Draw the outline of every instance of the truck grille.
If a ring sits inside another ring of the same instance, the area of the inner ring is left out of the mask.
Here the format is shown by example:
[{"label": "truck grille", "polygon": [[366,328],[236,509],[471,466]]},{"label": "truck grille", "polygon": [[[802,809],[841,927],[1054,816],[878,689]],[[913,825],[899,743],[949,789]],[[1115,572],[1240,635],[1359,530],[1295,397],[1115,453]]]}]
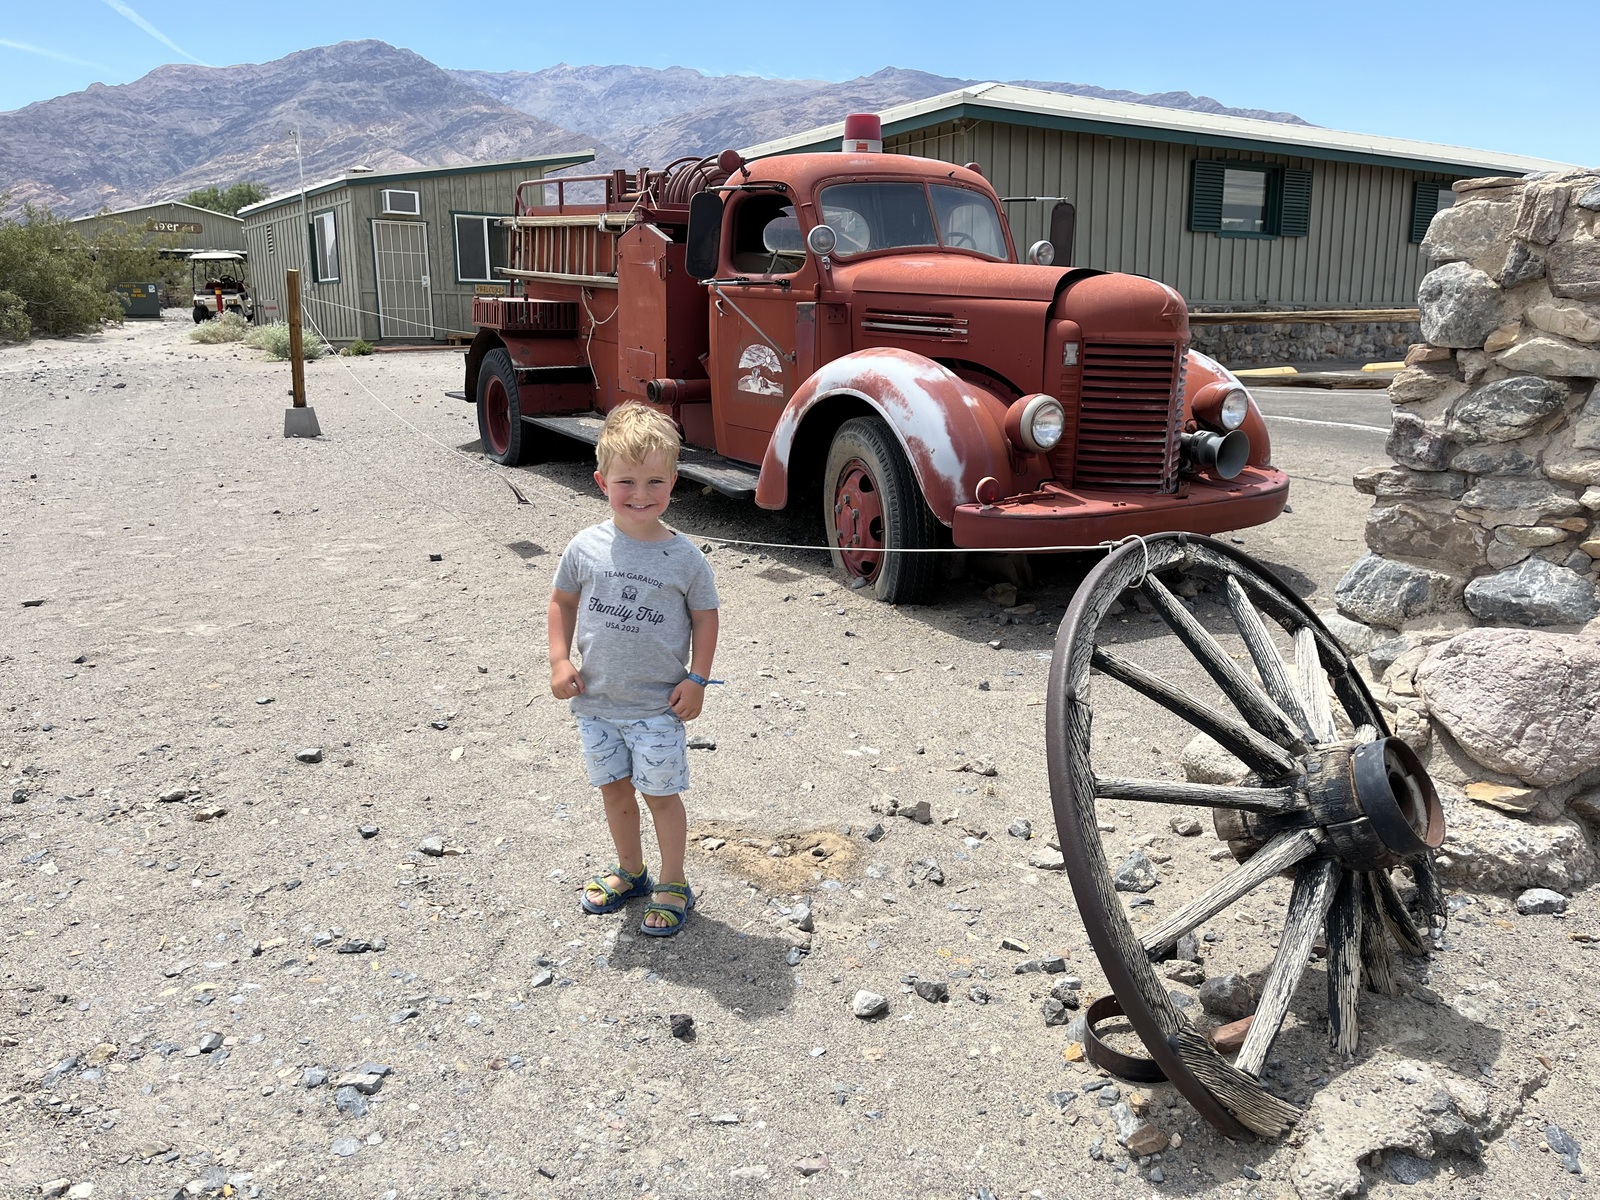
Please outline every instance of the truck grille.
[{"label": "truck grille", "polygon": [[1178,424],[1181,347],[1171,343],[1149,344],[1085,342],[1082,352],[1082,376],[1073,480],[1079,487],[1114,487],[1163,492],[1176,490],[1178,455]]}]

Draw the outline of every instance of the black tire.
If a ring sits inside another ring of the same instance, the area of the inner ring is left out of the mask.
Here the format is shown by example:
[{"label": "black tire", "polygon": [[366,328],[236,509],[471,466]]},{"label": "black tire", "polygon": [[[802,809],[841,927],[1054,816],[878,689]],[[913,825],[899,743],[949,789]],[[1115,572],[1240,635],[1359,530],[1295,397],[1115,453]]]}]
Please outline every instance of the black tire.
[{"label": "black tire", "polygon": [[210,310],[204,306],[196,303],[193,307],[193,322],[198,325],[211,318],[212,314]]},{"label": "black tire", "polygon": [[[926,553],[872,553],[873,549],[928,550],[937,545],[939,524],[925,502],[908,461],[889,427],[878,417],[859,417],[846,422],[836,433],[829,452],[823,479],[823,507],[827,537],[835,567],[869,584],[876,598],[887,603],[920,603],[927,599],[938,579],[938,567],[934,555]],[[850,544],[841,541],[841,526]]]},{"label": "black tire", "polygon": [[479,367],[476,399],[478,423],[484,453],[489,459],[503,465],[521,466],[527,457],[526,430],[521,419],[520,399],[514,366],[507,349],[497,348],[486,353]]}]

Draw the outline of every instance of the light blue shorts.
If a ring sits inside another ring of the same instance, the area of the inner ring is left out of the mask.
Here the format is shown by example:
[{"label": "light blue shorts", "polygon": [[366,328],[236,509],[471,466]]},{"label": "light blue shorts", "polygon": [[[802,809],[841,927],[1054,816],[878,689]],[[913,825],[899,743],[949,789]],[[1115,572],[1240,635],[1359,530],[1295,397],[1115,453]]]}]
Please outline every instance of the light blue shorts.
[{"label": "light blue shorts", "polygon": [[630,777],[636,790],[648,796],[665,796],[685,792],[689,784],[685,728],[683,722],[672,713],[636,720],[613,721],[583,715],[577,718],[587,777],[592,786],[600,787]]}]

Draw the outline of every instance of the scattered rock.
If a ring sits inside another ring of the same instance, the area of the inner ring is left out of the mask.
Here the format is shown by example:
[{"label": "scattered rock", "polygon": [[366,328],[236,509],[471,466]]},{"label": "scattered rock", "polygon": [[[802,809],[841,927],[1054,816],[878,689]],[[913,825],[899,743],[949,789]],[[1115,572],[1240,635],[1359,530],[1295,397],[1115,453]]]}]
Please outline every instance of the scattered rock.
[{"label": "scattered rock", "polygon": [[1065,859],[1061,851],[1047,846],[1037,846],[1030,849],[1027,861],[1029,866],[1037,870],[1050,871],[1061,871],[1065,869]]},{"label": "scattered rock", "polygon": [[889,1002],[885,996],[864,989],[857,991],[852,1001],[852,1012],[858,1019],[874,1019],[886,1015],[889,1010]]},{"label": "scattered rock", "polygon": [[[1370,626],[1346,618],[1336,610],[1328,609],[1317,613],[1322,623],[1352,657],[1367,652],[1377,639]],[[1447,473],[1442,478],[1451,478]],[[1434,479],[1441,475],[1432,475]]]},{"label": "scattered rock", "polygon": [[949,990],[948,985],[945,981],[925,980],[918,980],[913,986],[915,993],[922,999],[931,1003],[944,1003],[949,1001]]},{"label": "scattered rock", "polygon": [[547,968],[542,968],[533,972],[529,980],[529,989],[533,990],[547,986],[554,982],[554,972]]},{"label": "scattered rock", "polygon": [[346,1117],[355,1118],[366,1117],[369,1113],[369,1106],[364,1095],[355,1088],[350,1086],[336,1088],[334,1100],[337,1111]]},{"label": "scattered rock", "polygon": [[212,1032],[202,1036],[197,1044],[201,1054],[209,1054],[221,1049],[225,1039],[220,1033]]},{"label": "scattered rock", "polygon": [[309,764],[321,763],[323,759],[323,750],[319,748],[306,748],[297,752],[295,756],[298,761]]},{"label": "scattered rock", "polygon": [[708,736],[699,734],[688,735],[686,742],[687,749],[713,751],[717,750],[717,742]]},{"label": "scattered rock", "polygon": [[1197,837],[1203,832],[1203,827],[1198,818],[1188,814],[1180,814],[1170,818],[1169,827],[1176,835],[1183,837]]},{"label": "scattered rock", "polygon": [[1257,1001],[1257,996],[1253,987],[1245,977],[1236,973],[1226,975],[1206,980],[1199,988],[1199,999],[1204,1010],[1227,1021],[1236,1021],[1253,1014]]},{"label": "scattered rock", "polygon": [[1134,850],[1113,873],[1113,887],[1119,892],[1147,893],[1160,883],[1155,866],[1143,851]]},{"label": "scattered rock", "polygon": [[361,1144],[358,1140],[352,1137],[342,1137],[334,1140],[331,1147],[332,1153],[337,1156],[344,1157],[351,1157],[359,1151]]},{"label": "scattered rock", "polygon": [[1197,987],[1205,982],[1207,976],[1204,969],[1200,964],[1184,961],[1176,961],[1167,967],[1164,973],[1168,979],[1190,986]]},{"label": "scattered rock", "polygon": [[1019,818],[1011,823],[1008,829],[1008,834],[1013,837],[1026,840],[1032,837],[1032,823],[1025,819]]},{"label": "scattered rock", "polygon": [[1253,1014],[1213,1028],[1207,1035],[1210,1040],[1219,1053],[1226,1054],[1236,1053],[1242,1048],[1254,1019]]},{"label": "scattered rock", "polygon": [[1576,1141],[1558,1125],[1552,1122],[1546,1125],[1544,1132],[1546,1143],[1562,1160],[1564,1168],[1571,1174],[1582,1174],[1579,1159],[1580,1147]]},{"label": "scattered rock", "polygon": [[445,853],[445,845],[443,839],[437,836],[427,836],[419,843],[418,849],[422,854],[432,857],[442,857]]},{"label": "scattered rock", "polygon": [[1515,905],[1519,915],[1540,915],[1564,913],[1568,906],[1568,899],[1559,892],[1545,888],[1532,888],[1523,892],[1516,898]]},{"label": "scattered rock", "polygon": [[824,1152],[798,1160],[793,1164],[793,1168],[803,1177],[811,1177],[827,1169],[830,1164],[828,1157]]},{"label": "scattered rock", "polygon": [[378,826],[374,824],[364,824],[358,827],[358,833],[364,839],[370,839],[376,836],[380,831]]},{"label": "scattered rock", "polygon": [[1239,783],[1248,773],[1248,768],[1208,735],[1198,734],[1186,744],[1180,754],[1180,762],[1187,782],[1232,785]]},{"label": "scattered rock", "polygon": [[690,1014],[682,1013],[671,1013],[668,1017],[671,1036],[680,1040],[692,1040],[695,1035],[695,1020]]},{"label": "scattered rock", "polygon": [[301,1081],[301,1086],[308,1089],[324,1086],[328,1082],[329,1074],[325,1069],[315,1066],[305,1068],[302,1074]]},{"label": "scattered rock", "polygon": [[900,816],[924,825],[931,825],[933,820],[932,812],[930,803],[924,799],[910,806],[897,809],[895,815]]}]

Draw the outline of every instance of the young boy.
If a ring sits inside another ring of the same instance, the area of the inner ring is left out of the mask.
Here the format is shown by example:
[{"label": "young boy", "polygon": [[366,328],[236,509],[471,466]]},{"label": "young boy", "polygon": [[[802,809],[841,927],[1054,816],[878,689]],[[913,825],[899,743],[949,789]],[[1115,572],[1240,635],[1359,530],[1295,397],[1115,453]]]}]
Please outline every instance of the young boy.
[{"label": "young boy", "polygon": [[[617,861],[586,885],[580,904],[590,913],[616,912],[636,897],[651,895],[640,930],[649,937],[676,935],[696,900],[683,871],[687,821],[680,794],[689,785],[684,723],[700,715],[716,646],[719,601],[709,563],[691,541],[661,525],[676,478],[679,436],[671,419],[641,404],[628,403],[610,412],[598,440],[596,481],[610,503],[611,520],[581,531],[566,548],[556,574],[548,614],[552,694],[568,701],[578,721],[588,780],[600,789]],[[661,858],[659,881],[653,885],[644,864],[636,788],[650,808]],[[570,659],[574,643],[582,659],[581,672]]]}]

